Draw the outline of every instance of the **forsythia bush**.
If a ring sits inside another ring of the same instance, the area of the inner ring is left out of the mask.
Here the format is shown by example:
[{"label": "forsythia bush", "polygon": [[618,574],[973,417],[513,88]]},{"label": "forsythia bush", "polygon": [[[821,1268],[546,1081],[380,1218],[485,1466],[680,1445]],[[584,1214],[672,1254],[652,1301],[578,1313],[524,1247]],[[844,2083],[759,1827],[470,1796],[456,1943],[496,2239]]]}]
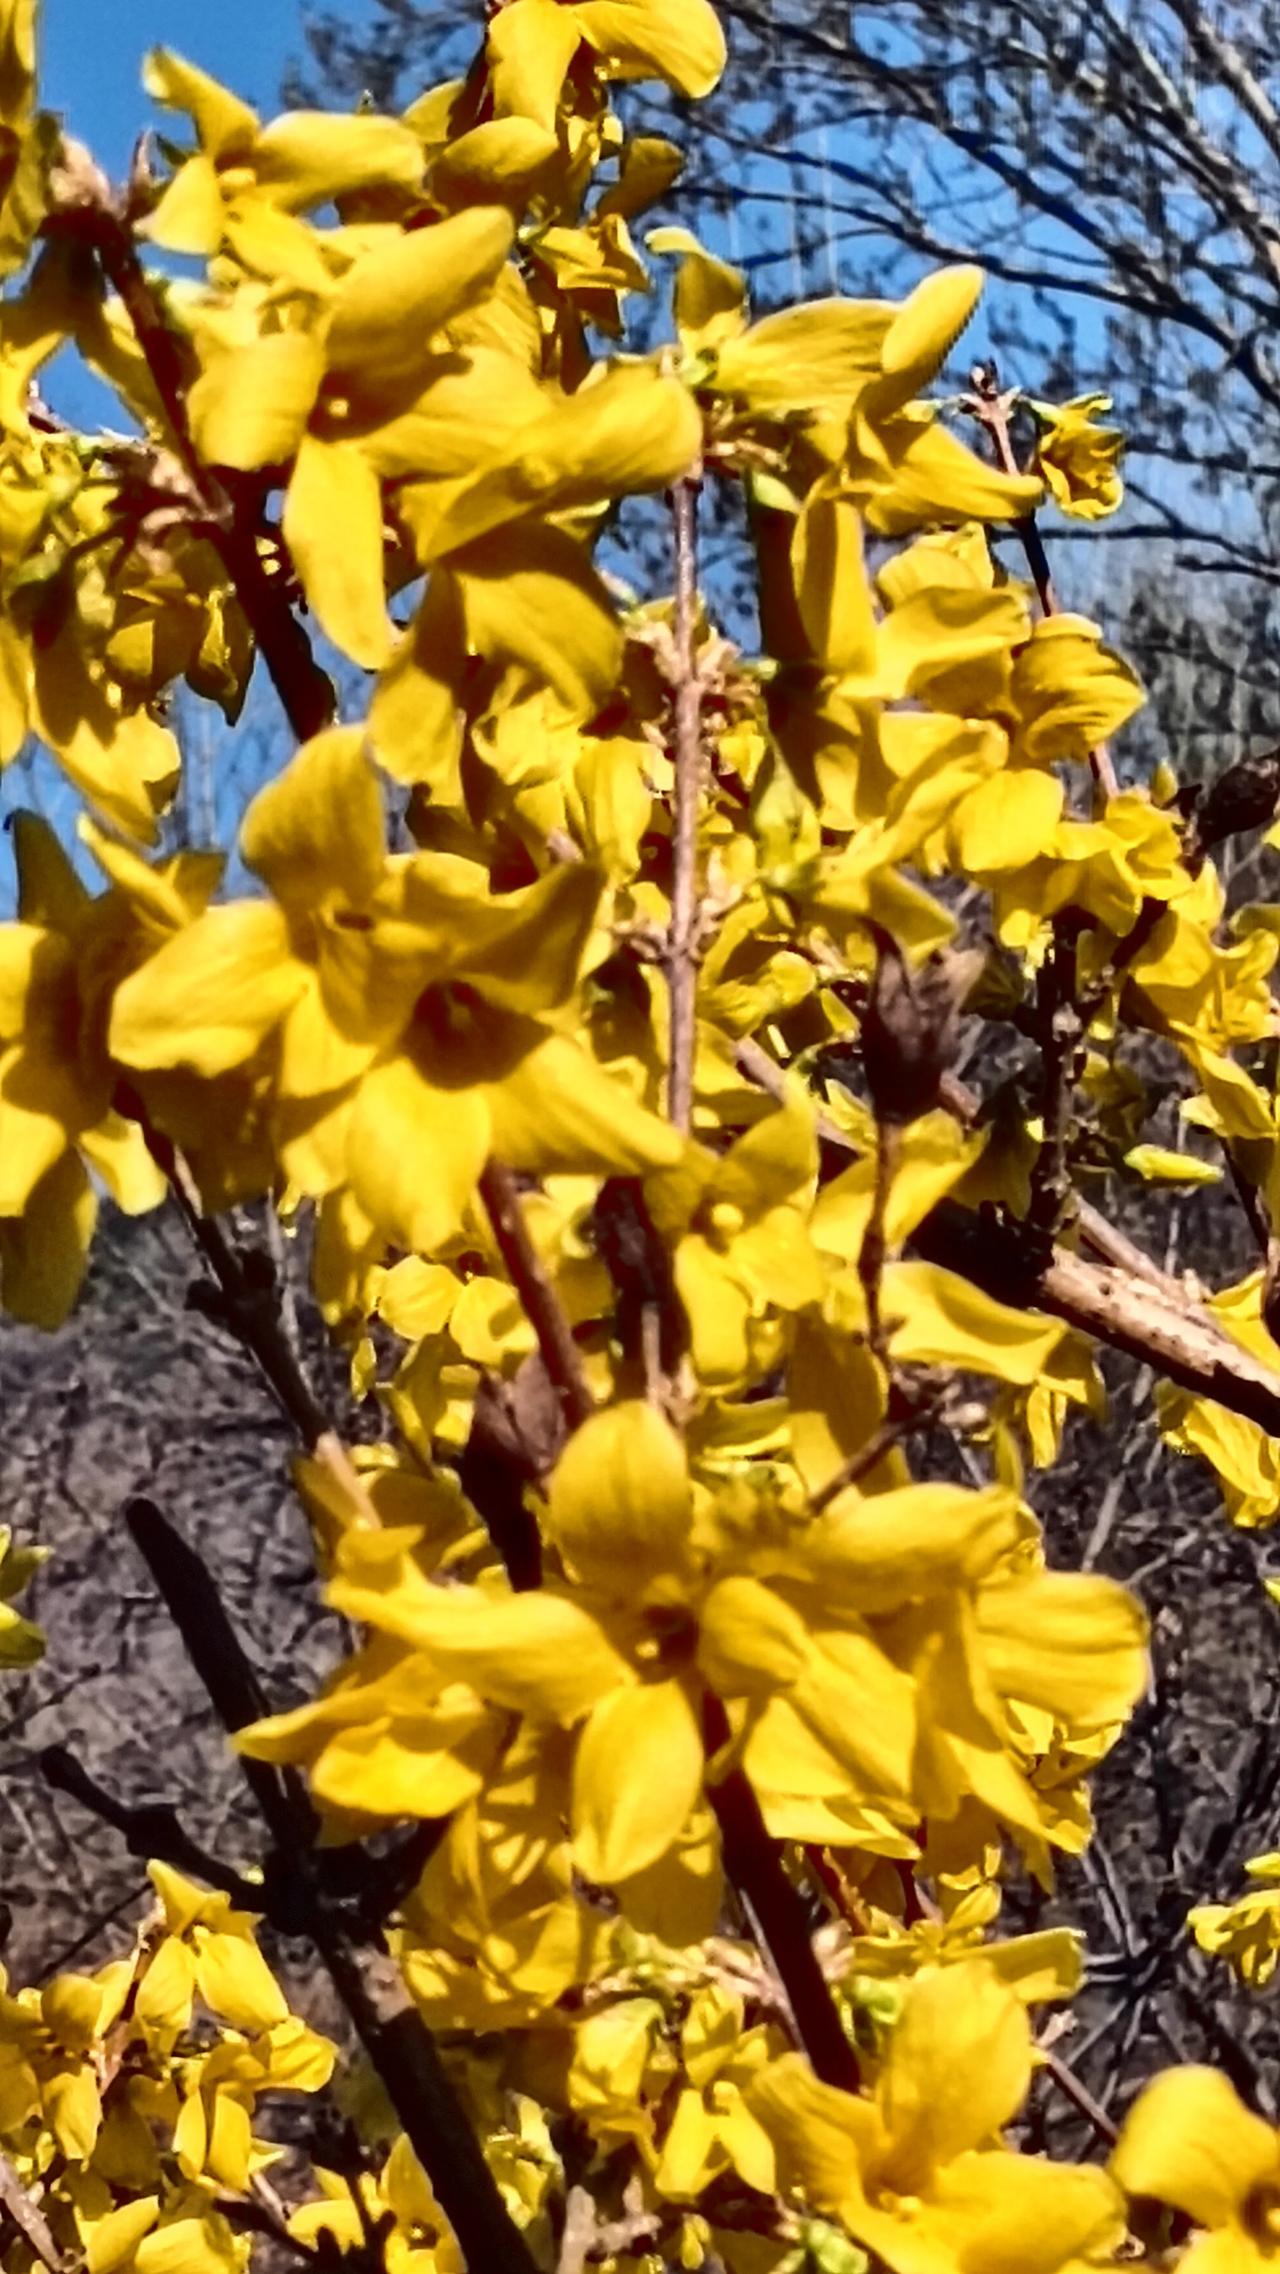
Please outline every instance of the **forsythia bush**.
[{"label": "forsythia bush", "polygon": [[[208,1865],[151,1811],[157,1909],[112,1964],[0,1995],[0,2255],[7,2270],[225,2274],[262,2251],[401,2274],[720,2265],[737,2274],[1035,2274],[1183,2255],[1201,2271],[1269,2264],[1280,2232],[1280,2142],[1212,2071],[1173,2069],[1143,2092],[1097,2164],[1060,2165],[1017,2146],[1048,2007],[1080,1983],[1076,1937],[1001,1930],[1002,1887],[1089,1840],[1088,1778],[1145,1688],[1143,1612],[1114,1582],[1048,1568],[1031,1502],[1072,1409],[1101,1413],[1100,1342],[1147,1359],[1169,1444],[1211,1462],[1238,1522],[1269,1523],[1280,1507],[1276,1258],[1216,1293],[1162,1271],[1113,1225],[1119,1187],[1237,1174],[1264,1224],[1280,1221],[1273,908],[1225,915],[1212,847],[1275,818],[1276,781],[1241,767],[1202,796],[1118,777],[1106,746],[1142,695],[1095,625],[1055,606],[1035,509],[1104,515],[1122,494],[1105,398],[1026,404],[979,370],[945,422],[930,390],[976,307],[976,271],[934,274],[903,302],[827,299],[753,317],[743,278],[678,227],[642,228],[681,170],[674,144],[626,132],[613,91],[638,78],[705,95],[724,57],[708,0],[497,0],[470,71],[396,117],[257,114],[164,49],[144,77],[169,116],[119,192],[36,105],[33,0],[1,0],[0,763],[40,738],[84,802],[74,847],[30,814],[13,829],[19,916],[0,930],[0,1288],[9,1313],[54,1329],[77,1299],[102,1191],[131,1213],[177,1198],[238,1332],[299,1428],[298,1479],[328,1597],[360,1639],[319,1698],[283,1714],[235,1708],[231,1643],[206,1675],[268,1820],[259,1866]],[[236,718],[260,658],[299,746],[240,821],[241,890],[225,891],[223,849],[163,849],[181,773],[179,689]],[[352,1448],[320,1409],[274,1313],[269,1277],[217,1221],[247,1199],[309,1223],[315,1298],[380,1429]],[[294,2014],[254,1942],[255,1915],[310,1938],[363,2043],[333,2104],[334,2048]],[[1274,1856],[1238,1906],[1197,1911],[1196,1933],[1261,1981],[1280,1947]],[[730,639],[699,597],[698,500],[720,491],[751,596]],[[41,398],[41,369],[68,347],[119,397],[121,432],[74,433]],[[632,496],[665,492],[670,599],[626,585]],[[277,2193],[255,2107],[301,2093],[308,2175]],[[12,1604],[34,1561],[0,1535],[0,1663],[27,1663],[39,1640]],[[670,283],[670,344],[628,348],[633,300]],[[1170,1090],[1207,1148],[1171,1144]],[[977,1087],[954,1070],[963,1020]]]}]

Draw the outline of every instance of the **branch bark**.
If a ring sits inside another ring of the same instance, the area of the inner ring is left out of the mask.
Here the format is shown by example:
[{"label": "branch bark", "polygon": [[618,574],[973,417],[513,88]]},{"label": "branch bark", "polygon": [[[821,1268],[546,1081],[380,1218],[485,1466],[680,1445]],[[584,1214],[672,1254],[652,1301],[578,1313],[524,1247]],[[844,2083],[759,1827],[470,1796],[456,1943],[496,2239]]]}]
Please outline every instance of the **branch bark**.
[{"label": "branch bark", "polygon": [[[296,1772],[242,1758],[246,1779],[273,1841],[266,1894],[280,1906],[292,1931],[304,1933],[316,1949],[456,2237],[469,2274],[538,2274],[527,2244],[505,2209],[501,2195],[441,2062],[433,2037],[418,2013],[380,1933],[369,1932],[350,1907],[327,1890],[315,1850],[317,1819]],[[188,1653],[223,1725],[231,1735],[261,1714],[265,1702],[211,1577],[199,1558],[152,1503],[134,1502],[126,1513],[130,1531],[187,1646]]]},{"label": "branch bark", "polygon": [[697,602],[696,526],[699,478],[692,474],[675,485],[671,500],[675,545],[675,618],[676,682],[674,700],[674,744],[675,788],[671,911],[666,960],[670,1008],[669,1077],[669,1113],[677,1129],[691,1128],[696,1044],[696,997],[699,918],[697,864],[697,837],[703,774],[702,737],[702,691],[694,646]]},{"label": "branch bark", "polygon": [[1058,1244],[1040,1266],[1017,1229],[946,1203],[917,1228],[913,1241],[920,1253],[1015,1307],[1038,1309],[1151,1366],[1156,1374],[1196,1395],[1206,1397],[1252,1421],[1272,1436],[1280,1436],[1280,1375],[1261,1363],[1189,1303],[1176,1304],[1157,1286],[1110,1267],[1096,1265]]},{"label": "branch bark", "polygon": [[304,741],[331,723],[336,710],[333,685],[318,665],[279,581],[268,575],[259,552],[255,527],[257,499],[251,501],[253,519],[237,502],[217,474],[203,463],[192,439],[186,404],[187,370],[182,344],[168,323],[159,291],[142,266],[131,229],[105,178],[78,145],[66,142],[61,205],[45,225],[50,234],[66,233],[90,247],[129,318],[170,429],[170,437],[214,545],[243,606],[260,652],[297,740]]}]

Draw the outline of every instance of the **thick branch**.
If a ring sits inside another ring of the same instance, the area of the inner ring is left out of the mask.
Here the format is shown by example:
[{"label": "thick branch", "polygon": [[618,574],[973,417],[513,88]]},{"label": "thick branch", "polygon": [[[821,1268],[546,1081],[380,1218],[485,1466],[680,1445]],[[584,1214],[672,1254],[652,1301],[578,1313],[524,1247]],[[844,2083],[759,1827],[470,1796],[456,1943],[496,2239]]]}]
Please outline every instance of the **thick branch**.
[{"label": "thick branch", "polygon": [[115,1799],[64,1745],[48,1746],[39,1756],[40,1773],[50,1788],[64,1794],[119,1833],[131,1854],[142,1860],[159,1859],[225,1893],[240,1907],[255,1911],[261,1907],[262,1889],[203,1848],[186,1832],[173,1808],[159,1803],[126,1804]]},{"label": "thick branch", "polygon": [[202,460],[193,443],[186,405],[186,367],[182,344],[169,326],[159,288],[143,269],[129,223],[118,209],[108,183],[76,145],[66,144],[67,165],[61,207],[48,226],[89,244],[127,313],[171,431],[171,439],[215,546],[248,618],[256,642],[296,737],[304,741],[332,722],[335,709],[333,685],[317,665],[280,581],[267,575],[252,524],[241,516],[223,482]]},{"label": "thick branch", "polygon": [[[453,2230],[470,2274],[537,2274],[522,2232],[512,2222],[430,2035],[381,1936],[363,1929],[350,1909],[327,1891],[315,1851],[316,1818],[296,1772],[241,1758],[246,1779],[267,1823],[275,1849],[268,1884],[287,1892],[290,1923],[313,1943]],[[129,1511],[130,1527],[223,1725],[232,1735],[264,1710],[259,1687],[211,1578],[199,1558],[154,1506],[135,1503]]]},{"label": "thick branch", "polygon": [[972,1281],[998,1299],[1018,1307],[1038,1309],[1151,1366],[1156,1374],[1195,1395],[1206,1397],[1256,1423],[1270,1435],[1280,1436],[1280,1376],[1223,1334],[1217,1326],[1188,1304],[1177,1305],[1155,1286],[1113,1268],[1097,1266],[1059,1245],[1054,1247],[1048,1261],[1038,1268],[1019,1230],[946,1204],[917,1229],[913,1242],[924,1256]]},{"label": "thick branch", "polygon": [[676,680],[674,699],[674,749],[675,783],[671,912],[666,962],[670,1002],[669,1109],[674,1126],[686,1131],[691,1127],[696,1039],[696,994],[698,947],[697,833],[702,789],[702,691],[695,650],[697,597],[696,526],[698,480],[693,475],[676,484],[671,496],[675,543],[675,620]]},{"label": "thick branch", "polygon": [[[717,1782],[708,1782],[708,1794],[719,1824],[726,1875],[746,1907],[752,1934],[781,1982],[797,2040],[821,2080],[855,2093],[861,2080],[857,2058],[815,1953],[800,1895],[785,1873],[775,1842],[769,1836],[755,1791],[744,1770],[734,1767]],[[704,1733],[709,1757],[719,1753],[730,1744],[729,1726],[721,1700],[709,1692],[704,1701]]]}]

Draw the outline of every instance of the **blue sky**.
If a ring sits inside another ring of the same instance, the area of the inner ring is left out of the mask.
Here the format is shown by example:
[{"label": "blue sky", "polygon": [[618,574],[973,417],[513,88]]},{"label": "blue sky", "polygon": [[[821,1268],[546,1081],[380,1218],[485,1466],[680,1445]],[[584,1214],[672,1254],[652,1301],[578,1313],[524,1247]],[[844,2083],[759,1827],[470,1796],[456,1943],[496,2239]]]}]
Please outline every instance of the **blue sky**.
[{"label": "blue sky", "polygon": [[[285,62],[302,49],[300,0],[44,0],[42,11],[42,94],[48,106],[62,113],[72,131],[89,144],[112,173],[122,172],[138,127],[157,118],[140,86],[140,62],[148,47],[170,45],[268,111],[275,106]],[[344,12],[356,21],[368,12],[362,0],[344,0]]]}]

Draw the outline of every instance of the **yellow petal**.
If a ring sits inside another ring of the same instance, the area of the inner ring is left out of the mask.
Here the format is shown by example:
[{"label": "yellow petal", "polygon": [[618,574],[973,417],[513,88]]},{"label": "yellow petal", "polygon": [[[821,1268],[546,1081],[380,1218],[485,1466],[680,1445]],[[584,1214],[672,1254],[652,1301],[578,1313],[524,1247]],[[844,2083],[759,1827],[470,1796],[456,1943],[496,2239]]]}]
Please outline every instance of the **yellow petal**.
[{"label": "yellow petal", "polygon": [[204,2162],[204,2172],[212,2179],[237,2192],[245,2190],[248,2184],[252,2146],[250,2111],[228,2093],[220,2092],[213,2095],[212,2114]]},{"label": "yellow petal", "polygon": [[555,1008],[571,999],[595,921],[604,880],[589,863],[577,862],[552,871],[530,887],[503,895],[496,904],[486,940],[477,911],[474,948],[459,955],[458,974],[481,990],[487,1001],[510,1011],[531,1013]]},{"label": "yellow petal", "polygon": [[552,161],[560,162],[560,146],[556,133],[524,117],[512,116],[486,120],[447,145],[432,170],[432,196],[448,207],[497,212],[504,207],[517,213],[523,210]]},{"label": "yellow petal", "polygon": [[551,511],[663,487],[688,470],[702,447],[702,417],[691,391],[652,362],[611,367],[576,393],[557,396],[537,419],[514,433],[472,479],[442,497],[440,518],[430,536],[430,556],[457,549],[512,519],[537,510]]},{"label": "yellow petal", "polygon": [[978,1492],[940,1482],[922,1482],[864,1497],[855,1490],[840,1495],[806,1537],[803,1571],[811,1576],[820,1602],[835,1610],[850,1604],[867,1616],[885,1615],[910,1601],[976,1583],[1016,1546],[1022,1534],[1016,1494],[997,1485]]},{"label": "yellow petal", "polygon": [[859,2166],[876,2131],[873,2112],[867,2103],[816,2078],[806,2058],[790,2052],[773,2061],[751,2084],[748,2102],[785,2154],[792,2175],[800,2180],[816,2207],[839,2212],[860,2198]]},{"label": "yellow petal", "polygon": [[196,1948],[196,1976],[200,1997],[215,2017],[251,2035],[266,2030],[287,2018],[289,2009],[282,1991],[250,1935],[197,1929]]},{"label": "yellow petal", "polygon": [[43,2087],[44,2112],[50,2130],[63,2156],[72,2161],[88,2162],[96,2145],[102,2122],[102,2106],[97,2083],[91,2066],[75,2064],[59,2070],[45,2080]]},{"label": "yellow petal", "polygon": [[241,849],[246,865],[262,878],[276,899],[291,909],[316,909],[332,897],[357,908],[371,897],[384,871],[385,827],[381,792],[359,727],[335,727],[311,738],[250,804],[241,828]]},{"label": "yellow petal", "polygon": [[[147,2233],[139,2245],[131,2274],[236,2274],[241,2262],[236,2238],[227,2221],[219,2214],[211,2213],[203,2217],[186,2216],[173,2219]],[[187,2107],[198,2106],[198,2102],[188,2102]]]},{"label": "yellow petal", "polygon": [[1041,1572],[980,1590],[976,1613],[989,1675],[1004,1695],[1044,1708],[1059,1720],[1082,1729],[1102,1727],[1125,1717],[1145,1688],[1148,1670],[1146,1620],[1137,1599],[1118,1583],[1098,1574],[1078,1572]]},{"label": "yellow petal", "polygon": [[383,187],[416,194],[421,188],[425,169],[424,147],[412,129],[397,120],[366,112],[349,116],[300,110],[277,118],[257,135],[251,158],[260,188],[289,210],[297,211],[343,197],[355,191]]},{"label": "yellow petal", "polygon": [[912,1984],[902,2016],[893,2033],[876,2093],[888,2139],[889,2182],[905,2192],[918,2192],[932,2170],[996,2135],[1022,2105],[1031,2077],[1031,2030],[1025,2007],[989,1968],[975,1965],[923,1973]]},{"label": "yellow petal", "polygon": [[216,359],[195,382],[187,399],[193,436],[201,457],[211,463],[245,471],[288,461],[296,450],[314,406],[324,372],[324,349],[315,334],[295,330],[268,334]]},{"label": "yellow petal", "polygon": [[802,1616],[779,1594],[752,1576],[728,1576],[714,1584],[703,1603],[699,1624],[698,1663],[709,1684],[723,1697],[768,1695],[795,1682],[811,1656],[808,1633]]},{"label": "yellow petal", "polygon": [[873,669],[876,647],[876,627],[864,561],[861,517],[852,503],[819,490],[810,495],[796,522],[791,551],[798,606],[811,649],[826,671],[858,674]]},{"label": "yellow petal", "polygon": [[1018,745],[1027,759],[1039,765],[1062,759],[1083,760],[1091,749],[1108,740],[1141,708],[1145,698],[1132,669],[1102,643],[1097,627],[1082,617],[1064,613],[1039,621],[1014,663],[1012,699],[1022,723]]},{"label": "yellow petal", "polygon": [[308,224],[251,194],[230,202],[224,209],[222,234],[231,253],[253,275],[259,276],[272,286],[288,284],[323,301],[330,300],[333,273],[323,254],[319,233]]},{"label": "yellow petal", "polygon": [[686,1552],[692,1513],[691,1492],[683,1445],[668,1421],[649,1403],[631,1399],[591,1415],[571,1437],[553,1473],[548,1494],[548,1529],[571,1563],[598,1583],[630,1591],[646,1573],[679,1566]]},{"label": "yellow petal", "polygon": [[1130,2195],[1148,2196],[1182,2210],[1192,2221],[1213,2231],[1239,2220],[1256,2189],[1275,2182],[1278,2158],[1274,2127],[1244,2107],[1231,2084],[1217,2071],[1189,2065],[1165,2071],[1144,2089],[1127,2115],[1109,2169]]},{"label": "yellow petal", "polygon": [[575,1862],[588,1881],[607,1886],[624,1881],[654,1863],[677,1843],[700,1791],[704,1759],[702,1740],[686,1688],[676,1679],[617,1690],[594,1707],[581,1734],[575,1756],[571,1807]]},{"label": "yellow petal", "polygon": [[333,305],[326,350],[329,368],[355,385],[360,398],[417,391],[429,374],[434,356],[432,337],[446,322],[485,295],[511,251],[515,231],[509,214],[491,205],[466,211],[398,237],[357,261],[343,281]]},{"label": "yellow petal", "polygon": [[[1123,2206],[1115,2185],[1100,2169],[1059,2165],[1034,2156],[996,2151],[964,2156],[940,2174],[915,2238],[922,2254],[931,2249],[949,2257],[954,2236],[963,2235],[963,2264],[987,2274],[1059,2274],[1062,2269],[1109,2263],[1124,2234]],[[893,2255],[890,2245],[868,2231],[867,2239]]]},{"label": "yellow petal", "polygon": [[637,1103],[625,1086],[567,1036],[551,1034],[528,1047],[489,1092],[496,1152],[517,1167],[545,1173],[640,1173],[673,1163],[683,1150],[683,1140],[666,1120]]},{"label": "yellow petal", "polygon": [[153,99],[169,107],[187,111],[195,125],[202,150],[215,160],[248,153],[258,132],[258,115],[239,97],[173,51],[160,47],[151,51],[143,64],[143,86]]},{"label": "yellow petal", "polygon": [[120,2274],[134,2264],[134,2255],[138,2246],[154,2225],[158,2214],[159,2198],[155,2195],[145,2195],[118,2205],[93,2221],[86,2238],[85,2255],[88,2274]]},{"label": "yellow petal", "polygon": [[475,652],[494,661],[520,663],[538,680],[550,686],[579,718],[589,719],[605,704],[621,665],[623,638],[606,589],[579,542],[566,531],[548,524],[529,525],[483,538],[452,555],[450,565],[460,585],[468,642]]},{"label": "yellow petal", "polygon": [[914,1261],[892,1264],[886,1272],[883,1296],[886,1317],[891,1323],[890,1347],[897,1362],[969,1368],[1024,1387],[1035,1383],[1066,1330],[1059,1323],[1006,1306],[957,1276],[929,1263]]},{"label": "yellow petal", "polygon": [[495,1703],[570,1725],[628,1677],[627,1666],[590,1615],[576,1604],[545,1590],[517,1595],[488,1594],[477,1588],[390,1583],[383,1589],[366,1588],[340,1577],[332,1583],[328,1599],[346,1616],[375,1625],[410,1642],[443,1670],[467,1682]]},{"label": "yellow petal", "polygon": [[462,804],[461,761],[463,744],[461,694],[468,664],[461,598],[456,580],[442,568],[435,569],[410,631],[402,640],[374,690],[367,723],[370,743],[378,762],[393,780],[405,786],[424,784],[436,801],[446,806]]},{"label": "yellow petal", "polygon": [[435,1087],[408,1056],[398,1054],[372,1069],[362,1083],[350,1127],[348,1162],[352,1191],[369,1217],[392,1240],[406,1248],[430,1253],[458,1232],[492,1145],[492,1121],[487,1099],[479,1089]]},{"label": "yellow petal", "polygon": [[63,1324],[73,1308],[84,1281],[97,1214],[97,1197],[75,1152],[67,1150],[35,1186],[20,1219],[0,1219],[0,1298],[10,1316],[50,1332]]},{"label": "yellow petal", "polygon": [[311,1768],[312,1789],[331,1806],[367,1814],[430,1819],[450,1815],[477,1793],[500,1748],[502,1732],[491,1710],[460,1685],[455,1694],[461,1701],[427,1712],[341,1729],[323,1747]]},{"label": "yellow petal", "polygon": [[323,631],[341,650],[364,669],[379,670],[390,655],[392,634],[385,600],[383,512],[380,480],[354,444],[325,442],[304,433],[300,440],[285,502],[282,527],[308,603]]},{"label": "yellow petal", "polygon": [[890,302],[831,299],[791,307],[765,317],[735,340],[727,341],[719,351],[716,387],[747,402],[751,408],[763,414],[819,409],[847,419],[853,397],[878,374],[881,346],[895,314]]},{"label": "yellow petal", "polygon": [[114,999],[110,1035],[111,1054],[125,1064],[144,1069],[187,1066],[204,1075],[220,1074],[245,1062],[280,1021],[307,984],[307,969],[292,958],[285,915],[272,903],[242,901],[212,908],[123,983]]},{"label": "yellow petal", "polygon": [[189,2026],[196,1983],[195,1953],[177,1933],[167,1934],[146,1969],[139,1984],[134,2009],[138,2020],[147,2028],[176,2032]]},{"label": "yellow petal", "polygon": [[416,1256],[405,1256],[387,1272],[378,1294],[378,1313],[393,1331],[411,1341],[439,1333],[446,1325],[460,1294],[460,1279],[444,1264],[430,1264]]},{"label": "yellow petal", "polygon": [[223,240],[225,208],[216,168],[211,157],[201,151],[185,162],[167,185],[158,202],[139,229],[139,233],[166,250],[209,258],[217,252]]},{"label": "yellow petal", "polygon": [[489,22],[486,43],[491,88],[499,116],[514,113],[532,120],[548,130],[554,130],[564,78],[582,37],[573,9],[559,5],[559,0],[513,0]]},{"label": "yellow petal", "polygon": [[682,255],[674,291],[674,313],[682,347],[690,354],[712,351],[739,335],[745,327],[746,281],[741,271],[711,256],[692,233],[681,227],[665,226],[650,231],[645,241],[648,249],[662,255]]},{"label": "yellow petal", "polygon": [[708,0],[578,0],[572,11],[583,36],[598,50],[606,65],[627,78],[661,78],[679,94],[699,99],[711,93],[723,70],[726,58],[725,38],[718,16]]},{"label": "yellow petal", "polygon": [[1124,1155],[1125,1165],[1145,1180],[1162,1183],[1207,1184],[1221,1181],[1222,1171],[1218,1165],[1192,1154],[1177,1151],[1173,1148],[1143,1143],[1131,1147]]},{"label": "yellow petal", "polygon": [[972,265],[958,265],[935,272],[922,281],[895,312],[881,350],[881,370],[900,383],[902,401],[919,393],[935,376],[970,319],[980,297],[984,280],[982,270]]},{"label": "yellow petal", "polygon": [[1063,810],[1064,786],[1055,776],[1034,771],[1005,769],[974,790],[963,801],[949,835],[958,866],[978,873],[1021,867],[1043,855]]}]

